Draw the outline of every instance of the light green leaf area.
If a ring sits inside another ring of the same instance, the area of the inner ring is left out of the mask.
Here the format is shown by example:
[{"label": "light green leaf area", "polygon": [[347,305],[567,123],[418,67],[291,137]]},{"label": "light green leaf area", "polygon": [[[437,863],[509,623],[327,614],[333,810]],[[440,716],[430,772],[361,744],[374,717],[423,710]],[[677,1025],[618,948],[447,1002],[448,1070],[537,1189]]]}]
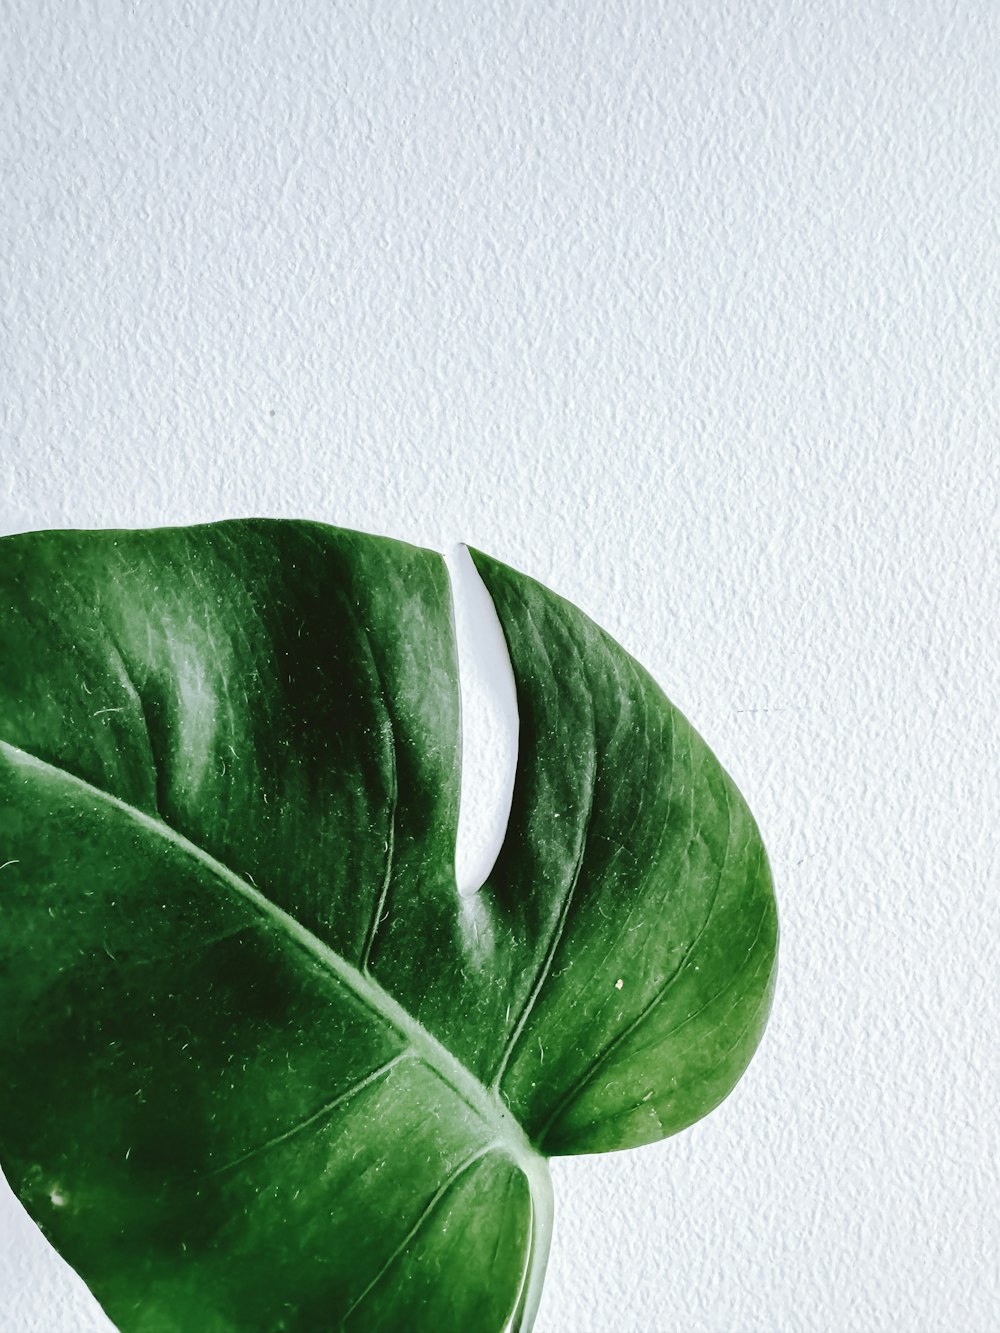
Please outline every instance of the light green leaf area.
[{"label": "light green leaf area", "polygon": [[758,1044],[771,1001],[777,930],[769,868],[754,821],[726,772],[645,671],[577,608],[508,566],[473,552],[509,645],[521,723],[511,820],[496,866],[477,895],[459,896],[453,868],[460,779],[458,674],[449,586],[441,557],[398,542],[309,523],[255,520],[140,532],[25,534],[0,543],[0,1165],[30,1212],[124,1333],[313,1333],[325,1329],[441,1331],[529,1329],[539,1300],[553,1217],[547,1156],[635,1147],[683,1129],[727,1096]]}]

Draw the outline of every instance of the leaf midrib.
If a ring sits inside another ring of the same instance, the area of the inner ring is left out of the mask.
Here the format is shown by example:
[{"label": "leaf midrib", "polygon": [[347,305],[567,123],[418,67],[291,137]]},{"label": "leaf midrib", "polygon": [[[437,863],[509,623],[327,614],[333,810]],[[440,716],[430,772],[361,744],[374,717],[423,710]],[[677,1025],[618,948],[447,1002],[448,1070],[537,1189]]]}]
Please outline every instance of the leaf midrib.
[{"label": "leaf midrib", "polygon": [[20,764],[34,767],[85,792],[100,801],[122,812],[126,817],[164,839],[202,865],[229,889],[237,892],[294,943],[305,950],[404,1038],[416,1056],[461,1098],[482,1119],[532,1181],[544,1159],[531,1142],[520,1123],[499,1096],[489,1089],[393,996],[368,975],[363,973],[248,881],[170,825],[67,770],[17,746],[0,739],[0,751]]}]

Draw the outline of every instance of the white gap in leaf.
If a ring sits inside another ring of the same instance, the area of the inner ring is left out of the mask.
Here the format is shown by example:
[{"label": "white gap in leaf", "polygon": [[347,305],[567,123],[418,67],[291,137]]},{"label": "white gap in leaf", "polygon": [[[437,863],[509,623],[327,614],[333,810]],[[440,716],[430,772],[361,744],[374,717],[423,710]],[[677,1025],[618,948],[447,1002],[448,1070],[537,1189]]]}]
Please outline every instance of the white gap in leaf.
[{"label": "white gap in leaf", "polygon": [[511,807],[518,750],[519,721],[513,672],[497,612],[465,545],[458,544],[446,558],[450,573],[460,677],[462,774],[455,863],[458,888],[462,895],[472,895],[482,886],[494,864],[505,837]]}]

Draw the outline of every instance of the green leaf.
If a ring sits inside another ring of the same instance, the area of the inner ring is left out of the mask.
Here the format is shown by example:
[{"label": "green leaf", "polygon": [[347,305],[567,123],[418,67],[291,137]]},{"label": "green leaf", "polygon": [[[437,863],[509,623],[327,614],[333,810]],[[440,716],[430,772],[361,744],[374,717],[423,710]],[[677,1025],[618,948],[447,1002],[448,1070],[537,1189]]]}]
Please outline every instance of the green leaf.
[{"label": "green leaf", "polygon": [[683,1129],[728,1094],[759,1043],[773,987],[777,921],[766,857],[744,800],[699,737],[632,657],[571,604],[488,556],[472,553],[508,640],[520,715],[520,746],[510,822],[498,861],[479,894],[459,896],[453,870],[459,787],[459,694],[449,586],[440,556],[385,539],[299,522],[242,521],[141,532],[27,534],[0,542],[0,1162],[27,1208],[125,1333],[530,1328],[539,1297],[553,1216],[546,1156],[634,1147]]}]

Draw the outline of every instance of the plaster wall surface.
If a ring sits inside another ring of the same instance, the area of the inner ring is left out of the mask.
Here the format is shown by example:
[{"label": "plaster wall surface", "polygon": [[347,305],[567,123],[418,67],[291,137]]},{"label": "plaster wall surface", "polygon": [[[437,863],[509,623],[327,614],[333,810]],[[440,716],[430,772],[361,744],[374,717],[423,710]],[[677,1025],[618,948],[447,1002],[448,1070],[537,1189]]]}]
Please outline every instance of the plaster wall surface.
[{"label": "plaster wall surface", "polygon": [[[634,1153],[554,1162],[557,1226],[538,1333],[892,1330],[896,1333],[986,1333],[1000,1326],[998,1110],[998,447],[1000,367],[999,9],[987,3],[655,4],[208,3],[167,6],[8,0],[2,4],[0,530],[190,523],[246,514],[316,518],[450,551],[465,540],[532,574],[585,609],[649,669],[711,744],[747,796],[772,855],[783,933],[776,1006],[760,1052],[730,1099],[684,1135]],[[109,1325],[83,1287],[48,1248],[8,1192],[0,1202],[0,1328],[11,1333],[96,1333]]]}]

